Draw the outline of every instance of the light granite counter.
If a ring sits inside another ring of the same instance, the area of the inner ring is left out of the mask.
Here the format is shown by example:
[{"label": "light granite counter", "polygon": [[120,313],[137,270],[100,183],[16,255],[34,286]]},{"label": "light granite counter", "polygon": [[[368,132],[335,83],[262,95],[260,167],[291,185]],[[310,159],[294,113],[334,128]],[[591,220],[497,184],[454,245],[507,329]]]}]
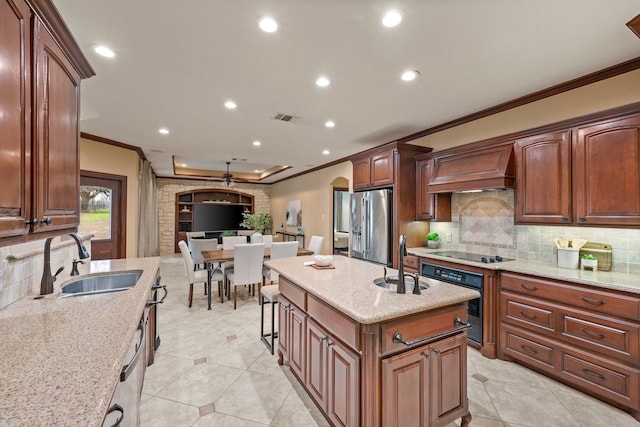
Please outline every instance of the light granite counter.
[{"label": "light granite counter", "polygon": [[640,275],[615,272],[582,270],[561,268],[556,265],[532,260],[516,260],[492,263],[484,263],[469,261],[434,255],[433,252],[443,251],[445,249],[430,249],[422,247],[408,249],[409,254],[425,258],[429,258],[488,269],[533,275],[546,278],[565,281],[626,292],[640,294]]},{"label": "light granite counter", "polygon": [[107,261],[92,261],[89,267],[90,275],[142,269],[143,273],[135,288],[118,292],[64,298],[60,298],[60,287],[66,283],[55,283],[54,293],[40,300],[27,296],[0,311],[0,425],[41,426],[101,426],[128,351],[142,315],[159,267],[160,258],[139,258]]},{"label": "light granite counter", "polygon": [[[430,279],[422,279],[430,286],[421,295],[399,294],[393,290],[382,288],[373,284],[374,279],[383,277],[383,266],[343,256],[333,256],[334,269],[317,269],[304,265],[304,261],[313,261],[311,256],[271,260],[265,263],[300,287],[361,324],[371,324],[408,315],[427,311],[477,298],[481,295],[473,290]],[[387,275],[398,275],[396,270],[388,269]]]}]

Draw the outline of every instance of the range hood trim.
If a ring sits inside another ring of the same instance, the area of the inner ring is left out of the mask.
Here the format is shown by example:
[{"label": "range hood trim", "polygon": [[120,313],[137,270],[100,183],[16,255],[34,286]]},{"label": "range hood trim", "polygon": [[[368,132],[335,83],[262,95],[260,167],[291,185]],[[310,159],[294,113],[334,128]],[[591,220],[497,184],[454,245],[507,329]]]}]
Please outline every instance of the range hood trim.
[{"label": "range hood trim", "polygon": [[513,143],[470,151],[434,156],[434,168],[432,176],[427,186],[427,193],[448,193],[473,190],[487,190],[513,188],[515,184],[515,164],[513,152]]}]

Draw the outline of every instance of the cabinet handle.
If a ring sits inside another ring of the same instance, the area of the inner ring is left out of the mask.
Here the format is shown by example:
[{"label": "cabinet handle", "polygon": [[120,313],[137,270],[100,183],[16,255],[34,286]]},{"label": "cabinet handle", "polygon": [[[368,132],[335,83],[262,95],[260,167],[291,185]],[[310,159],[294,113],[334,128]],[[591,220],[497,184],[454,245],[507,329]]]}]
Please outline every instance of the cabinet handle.
[{"label": "cabinet handle", "polygon": [[33,219],[29,221],[29,220],[24,223],[28,226],[30,225],[36,227],[38,223],[38,218],[33,218]]},{"label": "cabinet handle", "polygon": [[111,406],[107,412],[107,415],[117,411],[121,413],[121,415],[111,427],[116,427],[120,425],[124,418],[124,408],[118,404],[113,404],[115,405]]},{"label": "cabinet handle", "polygon": [[327,342],[327,348],[331,347],[334,343],[332,340],[328,339]]},{"label": "cabinet handle", "polygon": [[598,379],[601,380],[605,380],[606,378],[606,377],[602,375],[595,372],[589,370],[585,368],[582,368],[581,371],[585,374]]},{"label": "cabinet handle", "polygon": [[471,327],[472,325],[463,321],[458,315],[454,319],[454,325],[464,325],[451,330],[440,333],[426,337],[411,341],[407,341],[403,339],[402,334],[399,332],[394,333],[392,337],[392,342],[397,344],[401,343],[408,347],[410,347],[416,344],[424,342],[429,341],[442,337],[455,334],[464,330]]},{"label": "cabinet handle", "polygon": [[[129,363],[122,368],[120,376],[120,381],[122,382],[126,381],[129,376],[137,363],[141,353],[142,353],[145,336],[145,325],[143,320],[141,319],[138,326],[137,330],[141,330],[140,338],[140,342],[135,346],[136,350],[134,355]],[[155,302],[156,301],[150,301]]]},{"label": "cabinet handle", "polygon": [[530,319],[537,319],[538,317],[538,315],[529,313],[522,311],[520,311],[520,314],[524,317]]},{"label": "cabinet handle", "polygon": [[563,222],[567,222],[569,221],[567,217],[563,216],[561,218]]},{"label": "cabinet handle", "polygon": [[51,217],[46,217],[48,218],[44,218],[39,222],[42,224],[50,225],[52,222],[52,221]]},{"label": "cabinet handle", "polygon": [[539,289],[538,288],[538,287],[534,285],[530,285],[525,283],[521,283],[520,286],[525,289],[534,291]]},{"label": "cabinet handle", "polygon": [[537,350],[531,347],[525,345],[521,345],[521,348],[526,352],[533,354],[537,354],[538,352]]},{"label": "cabinet handle", "polygon": [[168,290],[166,285],[160,285],[158,280],[158,283],[154,284],[152,287],[152,291],[154,291],[158,289],[163,289],[164,293],[163,297],[157,302],[160,304],[162,304],[167,296],[168,294]]},{"label": "cabinet handle", "polygon": [[586,302],[592,304],[602,305],[606,303],[606,301],[602,300],[598,300],[589,298],[584,296],[580,296],[580,300],[581,299]]},{"label": "cabinet handle", "polygon": [[441,354],[440,350],[436,349],[433,350],[436,355],[439,356]]},{"label": "cabinet handle", "polygon": [[579,329],[585,334],[593,337],[600,338],[605,338],[606,336],[605,334],[593,332],[588,330],[584,328]]},{"label": "cabinet handle", "polygon": [[428,351],[424,351],[426,352],[423,352],[423,356],[427,359],[429,359],[430,355]]}]

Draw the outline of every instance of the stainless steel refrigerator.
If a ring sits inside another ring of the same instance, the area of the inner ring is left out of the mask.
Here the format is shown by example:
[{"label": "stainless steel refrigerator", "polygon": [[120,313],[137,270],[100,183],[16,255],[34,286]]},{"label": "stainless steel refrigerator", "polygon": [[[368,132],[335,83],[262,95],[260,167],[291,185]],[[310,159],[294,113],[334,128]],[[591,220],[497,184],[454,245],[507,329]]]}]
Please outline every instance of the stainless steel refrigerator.
[{"label": "stainless steel refrigerator", "polygon": [[392,265],[391,253],[392,249],[392,225],[393,221],[392,206],[392,190],[384,189],[352,193],[350,203],[351,224],[350,243],[350,251],[352,257],[390,266]]}]

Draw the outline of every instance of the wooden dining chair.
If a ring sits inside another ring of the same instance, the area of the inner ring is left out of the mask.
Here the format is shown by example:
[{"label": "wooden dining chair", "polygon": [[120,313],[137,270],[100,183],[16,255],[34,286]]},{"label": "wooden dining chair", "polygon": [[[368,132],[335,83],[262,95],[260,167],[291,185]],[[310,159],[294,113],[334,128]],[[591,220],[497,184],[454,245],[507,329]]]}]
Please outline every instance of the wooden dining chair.
[{"label": "wooden dining chair", "polygon": [[[207,287],[208,275],[208,269],[200,270],[195,270],[195,265],[187,244],[183,239],[178,244],[182,255],[189,285],[189,307],[192,307],[193,293],[193,289],[194,283],[204,283]],[[218,269],[217,271],[212,273],[211,281],[218,281],[218,291],[222,299],[223,292],[222,285],[223,285],[224,277],[223,273]]]},{"label": "wooden dining chair", "polygon": [[234,311],[237,306],[237,286],[249,285],[249,292],[252,288],[255,295],[255,284],[260,284],[262,277],[262,269],[264,257],[264,243],[256,243],[254,244],[236,244],[234,250],[234,266],[225,273],[225,282],[227,287],[233,285],[234,289],[233,291]]}]

